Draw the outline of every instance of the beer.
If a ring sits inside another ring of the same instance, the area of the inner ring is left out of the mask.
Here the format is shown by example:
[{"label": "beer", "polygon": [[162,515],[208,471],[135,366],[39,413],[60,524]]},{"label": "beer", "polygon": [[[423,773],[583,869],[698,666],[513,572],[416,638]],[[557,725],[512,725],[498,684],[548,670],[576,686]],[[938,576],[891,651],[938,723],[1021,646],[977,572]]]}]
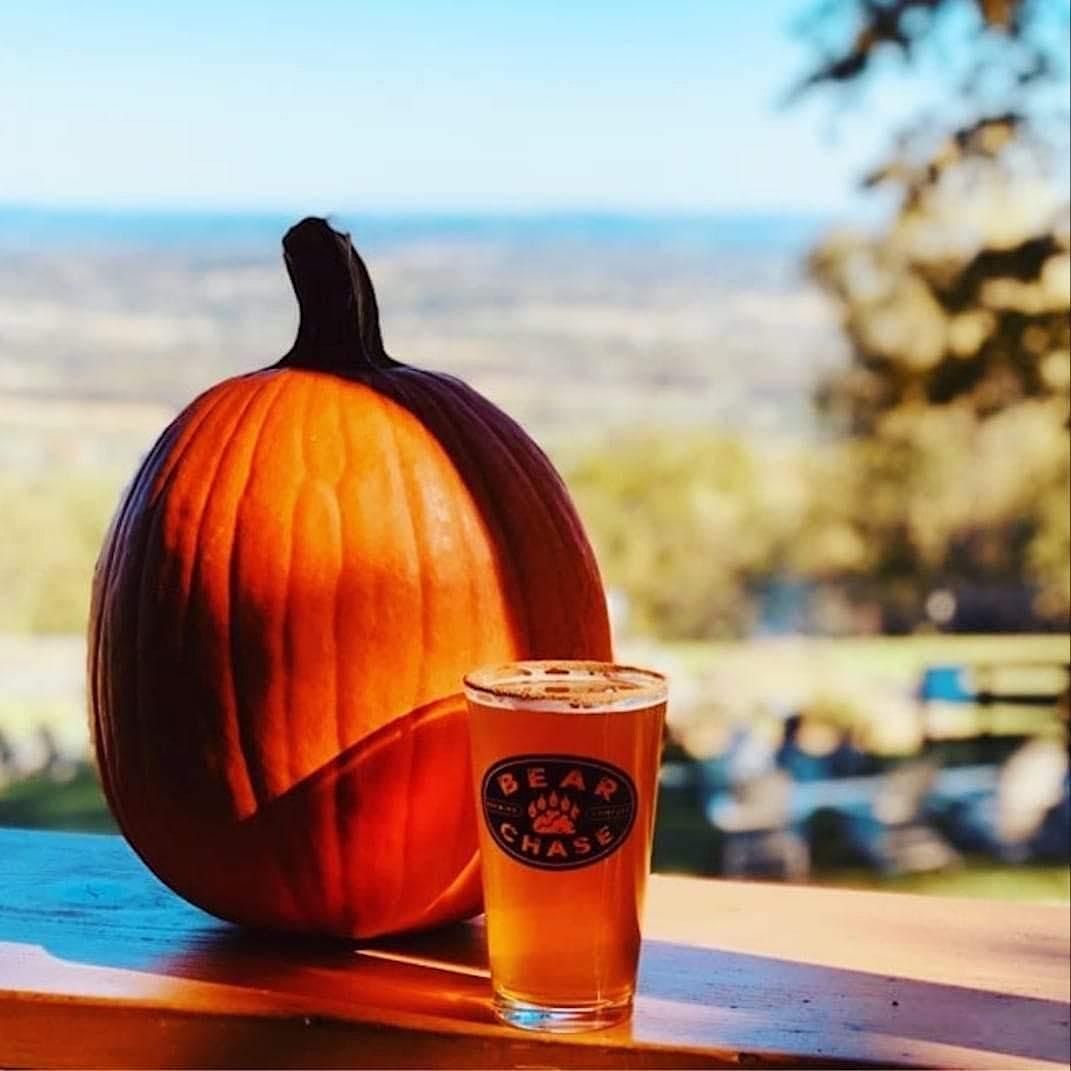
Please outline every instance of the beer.
[{"label": "beer", "polygon": [[631,1007],[640,945],[640,921],[649,859],[665,703],[665,679],[650,672],[598,663],[517,663],[471,674],[466,680],[492,982],[498,1016],[515,1025],[551,1029],[586,1029],[621,1020]]}]

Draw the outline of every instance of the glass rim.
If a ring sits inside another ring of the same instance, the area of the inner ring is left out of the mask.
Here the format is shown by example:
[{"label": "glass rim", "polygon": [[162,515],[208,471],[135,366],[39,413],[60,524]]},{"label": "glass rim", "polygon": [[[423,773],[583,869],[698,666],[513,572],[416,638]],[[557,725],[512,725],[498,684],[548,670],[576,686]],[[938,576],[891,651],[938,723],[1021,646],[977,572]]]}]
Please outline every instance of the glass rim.
[{"label": "glass rim", "polygon": [[[666,701],[668,693],[668,681],[666,675],[656,670],[621,663],[581,659],[542,659],[513,661],[479,666],[465,675],[462,683],[467,698],[483,705],[508,710],[557,712],[570,714],[621,713],[642,710]],[[608,695],[584,698],[580,691],[569,693],[570,680],[603,681]],[[558,694],[533,696],[524,692],[536,683],[548,683],[555,687]],[[628,685],[627,693],[614,695],[615,685]]]}]

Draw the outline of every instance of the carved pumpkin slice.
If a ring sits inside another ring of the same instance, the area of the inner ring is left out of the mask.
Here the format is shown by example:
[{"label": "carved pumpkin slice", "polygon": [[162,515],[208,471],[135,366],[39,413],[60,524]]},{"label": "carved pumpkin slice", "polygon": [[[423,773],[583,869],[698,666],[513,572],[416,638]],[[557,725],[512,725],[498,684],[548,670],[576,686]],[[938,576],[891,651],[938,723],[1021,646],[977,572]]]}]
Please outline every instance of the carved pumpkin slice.
[{"label": "carved pumpkin slice", "polygon": [[420,929],[479,912],[481,899],[473,801],[464,697],[458,694],[432,703],[395,720],[343,752],[241,824],[256,829],[255,841],[270,840],[281,869],[280,879],[292,892],[295,928],[314,928],[343,935],[369,937],[400,929]]}]

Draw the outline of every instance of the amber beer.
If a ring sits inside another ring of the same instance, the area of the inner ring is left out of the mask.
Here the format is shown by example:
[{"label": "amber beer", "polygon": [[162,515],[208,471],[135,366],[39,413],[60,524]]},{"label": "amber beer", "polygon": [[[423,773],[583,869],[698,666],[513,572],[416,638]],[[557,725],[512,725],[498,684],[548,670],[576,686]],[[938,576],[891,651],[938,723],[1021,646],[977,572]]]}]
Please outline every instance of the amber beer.
[{"label": "amber beer", "polygon": [[496,1013],[511,1024],[535,1029],[576,1030],[608,1025],[627,1016],[632,1003],[640,943],[640,923],[649,859],[667,686],[662,675],[629,667],[587,662],[522,662],[477,671],[466,678],[491,973]]}]

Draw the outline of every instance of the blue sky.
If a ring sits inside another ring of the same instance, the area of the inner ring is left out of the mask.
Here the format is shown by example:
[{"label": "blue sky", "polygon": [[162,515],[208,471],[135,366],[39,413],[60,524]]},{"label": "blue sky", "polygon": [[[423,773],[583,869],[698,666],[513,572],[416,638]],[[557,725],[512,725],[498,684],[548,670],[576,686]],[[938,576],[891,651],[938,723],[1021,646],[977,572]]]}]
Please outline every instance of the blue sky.
[{"label": "blue sky", "polygon": [[887,142],[884,114],[895,106],[895,85],[863,113],[842,122],[837,142],[827,139],[832,102],[826,97],[784,113],[776,102],[810,57],[788,28],[811,0],[338,0],[127,1],[36,0],[0,6],[0,202],[119,207],[197,207],[304,210],[459,210],[844,211],[852,202],[851,181]]}]

